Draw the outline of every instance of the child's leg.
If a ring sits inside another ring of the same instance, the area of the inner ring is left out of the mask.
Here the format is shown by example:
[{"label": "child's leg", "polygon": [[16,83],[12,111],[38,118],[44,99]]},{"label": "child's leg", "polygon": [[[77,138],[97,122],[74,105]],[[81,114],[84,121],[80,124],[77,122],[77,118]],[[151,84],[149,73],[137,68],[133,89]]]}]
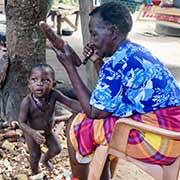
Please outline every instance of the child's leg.
[{"label": "child's leg", "polygon": [[33,175],[38,173],[39,171],[39,162],[41,155],[40,145],[37,144],[30,136],[26,135],[25,136],[27,145],[29,150],[30,156],[30,164],[32,172]]},{"label": "child's leg", "polygon": [[49,159],[53,158],[55,156],[60,153],[61,149],[60,145],[58,140],[54,134],[55,133],[52,133],[45,138],[47,138],[46,140],[46,144],[48,148],[48,150],[44,155],[42,158],[42,163],[51,171],[53,169],[53,165],[49,162]]}]

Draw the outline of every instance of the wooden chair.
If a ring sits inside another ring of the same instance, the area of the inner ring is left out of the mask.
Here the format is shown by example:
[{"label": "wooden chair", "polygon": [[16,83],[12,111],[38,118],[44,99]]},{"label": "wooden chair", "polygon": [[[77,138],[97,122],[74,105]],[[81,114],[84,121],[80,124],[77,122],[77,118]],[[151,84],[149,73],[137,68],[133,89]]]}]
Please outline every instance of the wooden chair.
[{"label": "wooden chair", "polygon": [[[155,165],[142,162],[129,157],[126,155],[127,145],[129,133],[131,129],[136,129],[141,131],[154,133],[174,139],[180,139],[180,133],[167,130],[161,128],[155,127],[149,125],[134,121],[130,119],[126,118],[127,119],[122,119],[117,122],[114,128],[113,132],[112,139],[108,146],[106,146],[100,145],[96,150],[93,158],[90,164],[89,174],[88,176],[88,180],[99,180],[101,176],[105,163],[107,159],[108,155],[112,155],[118,158],[125,159],[125,160],[130,161],[139,167],[150,175],[157,180],[177,180],[180,173],[179,171],[180,169],[180,157],[178,157],[176,161],[173,164],[169,165]],[[112,175],[113,177],[114,169],[114,164],[112,160],[112,162],[113,168],[111,168]]]}]

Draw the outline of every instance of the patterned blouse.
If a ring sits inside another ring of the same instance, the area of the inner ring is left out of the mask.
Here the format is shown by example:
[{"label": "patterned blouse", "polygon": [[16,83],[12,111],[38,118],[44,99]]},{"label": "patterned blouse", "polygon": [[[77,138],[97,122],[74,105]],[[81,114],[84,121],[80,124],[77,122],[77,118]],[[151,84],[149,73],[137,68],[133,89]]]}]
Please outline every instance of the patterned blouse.
[{"label": "patterned blouse", "polygon": [[161,108],[173,106],[180,106],[180,88],[172,75],[166,67],[155,57],[145,48],[128,40],[123,43],[120,46],[114,54],[106,60],[99,73],[98,83],[97,81],[96,87],[93,91],[90,100],[90,104],[95,107],[99,109],[103,110],[107,112],[112,112],[112,116],[123,117],[127,117],[138,113],[142,114],[147,112]]}]

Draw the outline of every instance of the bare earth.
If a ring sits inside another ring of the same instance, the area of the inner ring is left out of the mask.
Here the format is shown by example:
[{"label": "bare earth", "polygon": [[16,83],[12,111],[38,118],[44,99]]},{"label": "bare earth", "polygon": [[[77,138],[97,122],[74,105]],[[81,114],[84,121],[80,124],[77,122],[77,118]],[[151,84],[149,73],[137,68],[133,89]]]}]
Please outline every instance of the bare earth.
[{"label": "bare earth", "polygon": [[[130,39],[145,46],[165,64],[169,67],[170,71],[172,72],[179,83],[180,83],[180,50],[179,52],[180,46],[180,38],[176,37],[171,37],[160,35],[156,36],[154,33],[155,23],[144,22],[140,22],[136,21],[138,22],[134,22],[134,27],[131,32],[129,36]],[[118,166],[118,170],[116,171],[115,180],[152,180],[153,178],[148,175],[144,172],[131,163],[121,160]],[[66,73],[60,64],[57,60],[52,50],[47,48],[47,63],[51,64],[54,68],[56,72],[56,79],[63,81],[66,83],[70,83]],[[76,51],[82,58],[82,41],[81,32],[79,26],[78,31],[74,32],[72,36],[63,36],[63,39],[68,41],[69,43]],[[86,75],[85,77],[86,71],[83,65],[78,69],[81,75],[86,83]],[[63,27],[69,27],[64,22]],[[51,22],[49,19],[49,25]],[[136,18],[134,15],[134,19]]]}]

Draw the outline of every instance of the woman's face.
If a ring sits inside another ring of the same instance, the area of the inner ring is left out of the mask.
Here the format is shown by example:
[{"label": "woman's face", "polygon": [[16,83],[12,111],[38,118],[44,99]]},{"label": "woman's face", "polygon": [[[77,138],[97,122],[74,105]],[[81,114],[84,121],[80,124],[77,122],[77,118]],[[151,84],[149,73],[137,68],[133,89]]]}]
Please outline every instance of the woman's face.
[{"label": "woman's face", "polygon": [[113,41],[112,32],[110,28],[110,25],[107,25],[100,16],[101,15],[96,14],[91,17],[89,25],[89,29],[91,37],[90,42],[91,43],[94,45],[95,49],[97,49],[98,53],[99,56],[103,58],[103,57],[107,57],[112,55],[113,53]]}]

